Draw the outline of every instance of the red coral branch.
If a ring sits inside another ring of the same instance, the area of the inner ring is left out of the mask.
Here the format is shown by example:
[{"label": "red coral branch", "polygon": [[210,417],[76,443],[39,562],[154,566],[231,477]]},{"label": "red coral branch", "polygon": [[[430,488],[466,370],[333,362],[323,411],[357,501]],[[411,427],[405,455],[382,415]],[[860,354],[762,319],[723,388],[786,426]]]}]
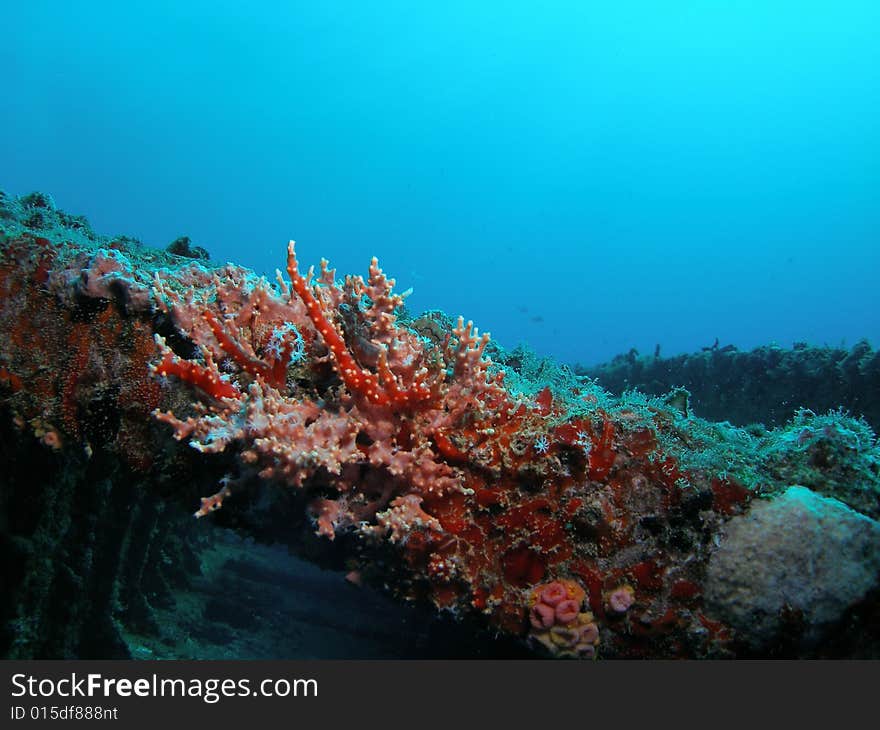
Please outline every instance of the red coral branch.
[{"label": "red coral branch", "polygon": [[162,377],[173,376],[196,387],[203,392],[212,397],[219,400],[229,398],[236,399],[241,397],[241,392],[231,383],[223,378],[210,355],[206,353],[206,366],[197,363],[179,358],[166,345],[163,337],[156,335],[156,341],[164,357],[158,364],[151,367],[153,373]]},{"label": "red coral branch", "polygon": [[289,343],[285,343],[279,357],[268,363],[248,353],[229,333],[226,328],[215,316],[210,310],[205,310],[202,315],[223,351],[229,355],[242,370],[252,375],[261,377],[274,387],[279,388],[284,385],[287,369],[287,363],[293,346]]},{"label": "red coral branch", "polygon": [[416,373],[408,387],[402,387],[387,364],[387,349],[383,346],[378,355],[378,374],[360,367],[350,352],[342,335],[333,321],[332,315],[313,294],[311,283],[314,270],[311,266],[305,278],[299,273],[294,241],[289,241],[287,269],[293,289],[305,305],[308,315],[330,352],[337,372],[342,381],[351,392],[376,405],[398,408],[406,408],[431,400],[434,393],[427,381],[428,372],[425,368]]}]

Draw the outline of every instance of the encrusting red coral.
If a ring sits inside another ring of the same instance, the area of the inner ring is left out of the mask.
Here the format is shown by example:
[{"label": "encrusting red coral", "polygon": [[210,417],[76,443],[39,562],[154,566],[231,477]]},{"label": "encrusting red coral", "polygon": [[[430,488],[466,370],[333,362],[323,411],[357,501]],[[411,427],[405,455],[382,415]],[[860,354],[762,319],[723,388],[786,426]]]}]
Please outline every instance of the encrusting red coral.
[{"label": "encrusting red coral", "polygon": [[[199,359],[181,358],[157,337],[161,359],[152,372],[188,383],[199,396],[183,420],[170,411],[156,413],[179,439],[208,454],[234,448],[242,471],[297,489],[320,537],[358,541],[362,561],[358,575],[388,583],[388,574],[377,575],[369,555],[379,553],[385,565],[396,561],[406,578],[394,582],[397,591],[413,598],[427,598],[439,607],[488,619],[497,629],[519,635],[556,656],[589,657],[595,655],[601,620],[609,622],[603,643],[625,652],[627,634],[665,630],[653,618],[675,609],[681,625],[699,622],[686,599],[673,599],[671,585],[689,577],[685,556],[664,555],[663,565],[645,560],[632,546],[652,540],[638,521],[674,507],[681,498],[676,482],[684,477],[671,456],[658,451],[655,433],[666,423],[629,425],[632,416],[600,409],[593,394],[581,391],[517,390],[506,385],[506,373],[485,354],[490,340],[461,318],[454,327],[429,319],[401,322],[397,315],[403,300],[373,258],[367,280],[351,275],[340,284],[324,260],[318,277],[300,274],[292,241],[287,258],[288,285],[279,272],[277,290],[262,281],[245,280],[232,269],[187,293],[155,282],[157,304],[196,347]],[[639,588],[646,611],[636,617],[613,600],[608,614],[603,596],[630,582]],[[218,509],[231,492],[226,487],[203,501],[198,516]]]}]

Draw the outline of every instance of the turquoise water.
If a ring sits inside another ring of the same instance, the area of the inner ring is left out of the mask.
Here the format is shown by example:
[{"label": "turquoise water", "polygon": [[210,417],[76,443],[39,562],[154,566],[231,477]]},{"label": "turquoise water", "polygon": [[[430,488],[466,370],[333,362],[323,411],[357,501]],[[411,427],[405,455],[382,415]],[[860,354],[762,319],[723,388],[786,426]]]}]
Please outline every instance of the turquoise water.
[{"label": "turquoise water", "polygon": [[363,272],[374,253],[403,288],[414,287],[410,307],[462,313],[509,347],[521,341],[567,362],[597,363],[631,347],[671,354],[721,342],[745,348],[772,342],[851,343],[862,337],[880,341],[878,272],[880,233],[880,5],[872,0],[827,2],[586,2],[303,3],[198,2],[5,4],[2,12],[3,113],[0,117],[0,187],[14,194],[49,190],[63,209],[85,213],[97,230],[132,234],[161,247],[184,233],[215,256],[269,272],[282,265],[286,241],[295,237],[303,263],[326,257],[342,272]]}]

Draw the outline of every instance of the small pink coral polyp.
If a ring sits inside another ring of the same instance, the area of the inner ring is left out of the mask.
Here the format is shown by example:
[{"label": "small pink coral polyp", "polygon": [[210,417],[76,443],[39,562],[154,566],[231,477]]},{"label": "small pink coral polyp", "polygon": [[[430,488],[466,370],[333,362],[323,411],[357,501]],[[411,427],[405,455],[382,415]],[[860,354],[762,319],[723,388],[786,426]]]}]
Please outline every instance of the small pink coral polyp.
[{"label": "small pink coral polyp", "polygon": [[569,598],[567,589],[560,582],[553,582],[546,586],[540,595],[540,602],[551,607],[555,607],[562,602]]},{"label": "small pink coral polyp", "polygon": [[556,614],[553,607],[543,603],[537,603],[531,610],[530,618],[532,626],[536,629],[544,629],[552,627],[556,620]]},{"label": "small pink coral polyp", "polygon": [[614,590],[608,597],[608,606],[613,611],[620,614],[624,613],[632,606],[635,601],[635,593],[633,588],[627,584]]},{"label": "small pink coral polyp", "polygon": [[575,620],[578,616],[580,609],[580,604],[574,600],[568,599],[558,603],[555,607],[555,616],[557,624],[566,624]]},{"label": "small pink coral polyp", "polygon": [[579,640],[579,644],[594,644],[598,641],[599,635],[598,628],[595,623],[591,622],[581,627],[581,632]]}]

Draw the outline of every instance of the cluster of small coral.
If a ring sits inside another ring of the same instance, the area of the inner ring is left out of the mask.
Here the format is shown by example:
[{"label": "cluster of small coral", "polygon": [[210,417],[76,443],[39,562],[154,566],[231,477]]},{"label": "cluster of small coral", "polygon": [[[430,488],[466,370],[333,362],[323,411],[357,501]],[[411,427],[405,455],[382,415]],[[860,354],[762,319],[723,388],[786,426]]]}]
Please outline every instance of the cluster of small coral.
[{"label": "cluster of small coral", "polygon": [[[234,265],[211,269],[194,260],[174,261],[160,254],[151,263],[127,241],[89,241],[70,247],[25,233],[8,242],[2,279],[7,301],[26,301],[15,288],[14,270],[24,267],[51,292],[61,309],[88,301],[116,303],[96,314],[117,341],[126,327],[131,349],[116,350],[115,374],[153,408],[161,428],[126,447],[147,460],[152,439],[167,433],[230,470],[214,494],[204,497],[196,515],[251,509],[256,503],[290,517],[292,530],[300,529],[296,514],[306,516],[309,531],[349,557],[352,580],[385,586],[403,598],[423,601],[525,640],[538,651],[561,657],[729,656],[761,649],[748,641],[749,625],[717,597],[742,584],[739,563],[724,557],[727,532],[748,536],[766,523],[749,519],[753,505],[775,497],[799,481],[832,486],[821,499],[861,511],[860,519],[846,521],[872,546],[880,489],[876,441],[868,426],[843,414],[815,417],[800,413],[797,422],[769,437],[694,418],[681,391],[661,400],[632,393],[614,399],[591,381],[552,367],[536,378],[521,352],[506,353],[461,318],[455,323],[437,312],[409,319],[394,285],[373,259],[367,276],[336,277],[327,262],[303,275],[290,243],[286,271],[272,283]],[[23,341],[0,350],[0,382],[18,410],[33,389],[34,368]],[[58,442],[83,436],[77,429],[84,391],[75,374],[78,398],[59,393]],[[865,566],[842,612],[872,590],[871,561],[841,549],[840,560]],[[6,304],[0,324],[9,331],[22,313]],[[94,343],[83,346],[83,368],[94,355]],[[798,609],[807,621],[814,607],[806,598]],[[817,539],[794,528],[790,541]],[[767,583],[766,576],[755,576],[755,591]],[[768,612],[788,610],[770,600]]]},{"label": "cluster of small coral", "polygon": [[562,580],[539,586],[532,591],[529,601],[530,607],[530,623],[529,640],[560,657],[583,658],[591,658],[595,656],[599,638],[599,631],[592,614],[581,610],[585,596],[583,588],[576,582],[569,580]]}]

